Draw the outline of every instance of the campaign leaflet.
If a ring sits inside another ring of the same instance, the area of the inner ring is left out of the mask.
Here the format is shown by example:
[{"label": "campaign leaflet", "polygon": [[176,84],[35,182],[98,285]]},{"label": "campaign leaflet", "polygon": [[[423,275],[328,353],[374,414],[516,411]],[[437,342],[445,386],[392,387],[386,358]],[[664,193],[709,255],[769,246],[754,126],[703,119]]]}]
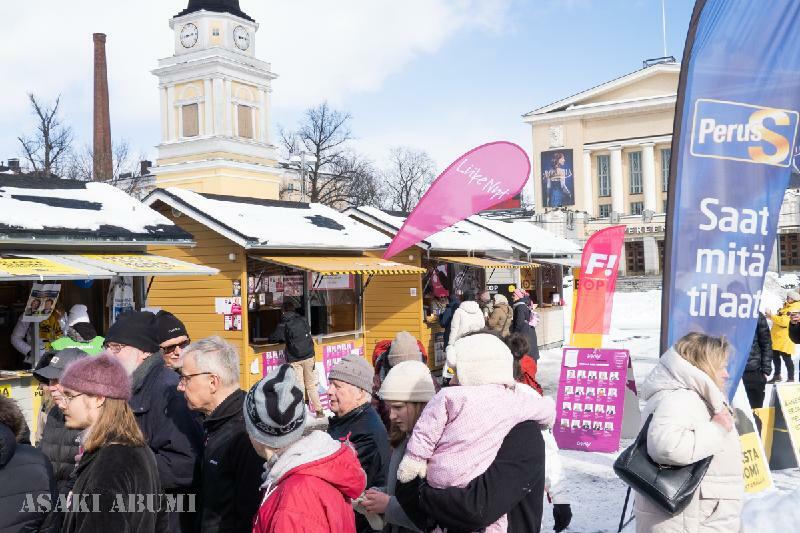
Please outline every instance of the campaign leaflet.
[{"label": "campaign leaflet", "polygon": [[619,449],[629,357],[629,351],[620,349],[564,348],[556,405],[556,420],[553,432],[559,448],[597,452],[614,452]]}]

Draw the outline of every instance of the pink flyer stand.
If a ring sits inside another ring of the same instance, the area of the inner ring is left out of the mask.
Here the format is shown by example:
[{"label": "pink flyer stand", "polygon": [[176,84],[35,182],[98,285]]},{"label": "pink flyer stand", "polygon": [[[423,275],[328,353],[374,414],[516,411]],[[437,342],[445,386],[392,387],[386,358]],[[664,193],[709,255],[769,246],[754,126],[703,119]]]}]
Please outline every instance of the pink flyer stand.
[{"label": "pink flyer stand", "polygon": [[598,452],[618,452],[622,426],[629,354],[628,350],[618,349],[564,348],[556,405],[557,413],[553,433],[559,448]]}]

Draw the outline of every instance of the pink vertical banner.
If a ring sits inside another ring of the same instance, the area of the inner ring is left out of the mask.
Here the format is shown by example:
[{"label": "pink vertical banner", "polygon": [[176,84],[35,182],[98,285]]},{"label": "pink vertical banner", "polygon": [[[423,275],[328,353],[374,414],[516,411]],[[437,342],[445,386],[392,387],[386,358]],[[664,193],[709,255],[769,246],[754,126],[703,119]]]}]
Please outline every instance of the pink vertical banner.
[{"label": "pink vertical banner", "polygon": [[521,191],[528,179],[531,167],[527,154],[519,145],[505,141],[496,141],[476,147],[460,157],[438,176],[410,214],[384,254],[383,258],[391,258],[429,236],[473,215],[512,198]]},{"label": "pink vertical banner", "polygon": [[576,304],[573,334],[607,334],[610,326],[613,300],[625,230],[625,226],[613,226],[594,233],[585,244],[581,260],[581,269]]},{"label": "pink vertical banner", "polygon": [[624,410],[625,392],[628,383],[627,371],[629,364],[629,351],[618,349],[564,348],[556,405],[557,413],[553,433],[559,448],[598,452],[616,452],[619,447]]}]

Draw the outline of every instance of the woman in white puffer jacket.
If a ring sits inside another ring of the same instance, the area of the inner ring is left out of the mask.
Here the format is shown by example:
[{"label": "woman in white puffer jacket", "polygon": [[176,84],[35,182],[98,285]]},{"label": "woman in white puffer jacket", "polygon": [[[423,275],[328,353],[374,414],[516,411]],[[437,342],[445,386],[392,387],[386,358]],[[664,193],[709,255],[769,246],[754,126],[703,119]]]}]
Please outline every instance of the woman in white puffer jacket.
[{"label": "woman in white puffer jacket", "polygon": [[678,466],[691,464],[709,456],[714,456],[705,476],[689,505],[678,515],[667,514],[643,495],[637,495],[635,502],[636,527],[637,533],[735,533],[741,531],[741,513],[744,488],[740,441],[723,390],[728,375],[726,369],[730,345],[724,338],[711,337],[700,333],[690,333],[681,339],[662,356],[642,387],[642,396],[647,402],[642,419],[653,413],[647,436],[647,448],[650,456],[656,463]]},{"label": "woman in white puffer jacket", "polygon": [[454,313],[451,324],[450,335],[447,345],[450,347],[454,345],[456,341],[471,333],[479,331],[485,328],[485,321],[483,313],[479,305],[475,300],[475,294],[471,292],[464,292],[462,302],[458,308]]}]

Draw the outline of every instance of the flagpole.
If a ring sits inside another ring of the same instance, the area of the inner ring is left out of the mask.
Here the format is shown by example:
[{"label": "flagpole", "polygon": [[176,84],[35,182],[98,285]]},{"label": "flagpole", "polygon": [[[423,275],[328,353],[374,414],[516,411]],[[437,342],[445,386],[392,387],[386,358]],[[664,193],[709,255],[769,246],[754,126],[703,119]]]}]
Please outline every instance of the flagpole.
[{"label": "flagpole", "polygon": [[665,5],[665,0],[661,0],[662,8],[662,35],[663,53],[663,57],[667,57],[666,31]]}]

